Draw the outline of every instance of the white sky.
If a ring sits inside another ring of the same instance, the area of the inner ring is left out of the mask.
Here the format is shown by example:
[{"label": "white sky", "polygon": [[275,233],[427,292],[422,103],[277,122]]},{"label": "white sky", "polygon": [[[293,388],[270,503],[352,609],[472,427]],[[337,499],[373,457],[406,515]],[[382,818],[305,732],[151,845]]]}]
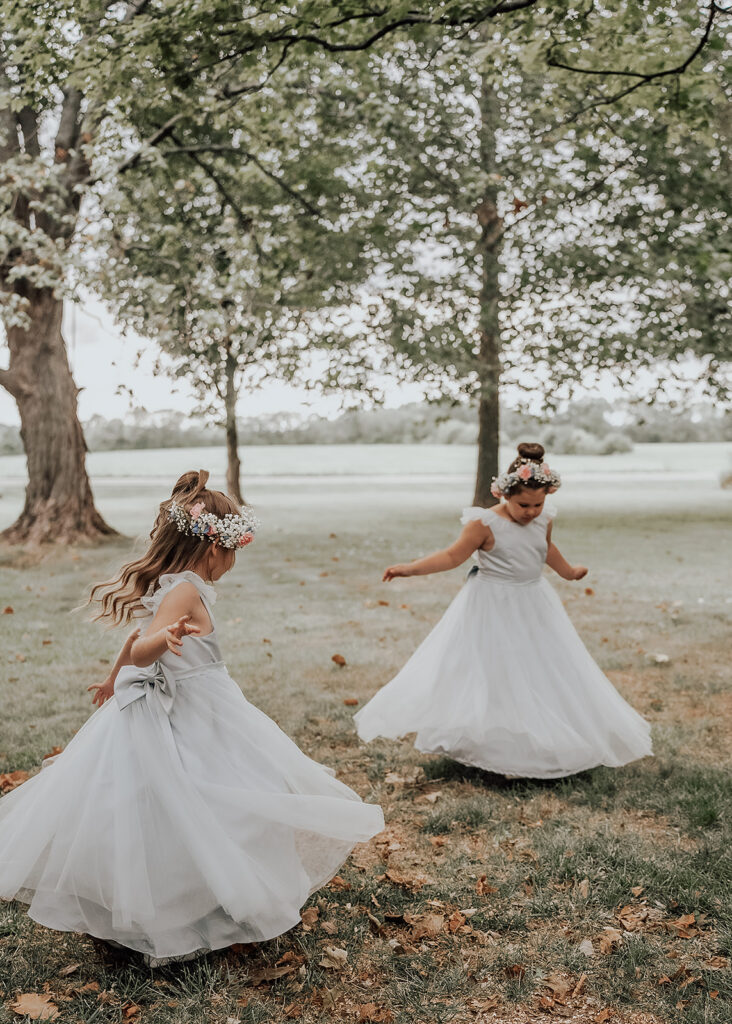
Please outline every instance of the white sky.
[{"label": "white sky", "polygon": [[[195,398],[184,380],[173,380],[164,374],[154,376],[153,366],[158,353],[155,343],[132,334],[123,335],[101,303],[92,297],[86,297],[84,305],[67,302],[63,328],[74,378],[81,391],[79,395],[79,414],[82,422],[97,413],[108,419],[125,416],[132,406],[141,406],[151,413],[165,408],[191,412],[196,406]],[[335,416],[341,410],[341,400],[338,395],[320,396],[317,392],[278,381],[271,381],[256,391],[242,395],[237,406],[238,416],[246,417],[278,412]],[[416,384],[397,384],[384,378],[385,406],[392,407],[419,400],[423,397],[422,389]],[[603,397],[612,401],[625,393],[612,374],[606,373],[599,385],[583,392]],[[0,424],[19,424],[16,402],[0,387]],[[655,381],[655,374],[641,370],[636,381],[639,390],[650,389]],[[518,399],[525,401],[525,393],[512,394],[512,388],[506,387],[503,393],[509,404]],[[688,371],[693,378],[698,369],[696,361],[690,360]],[[137,356],[141,350],[143,354],[138,365]]]}]

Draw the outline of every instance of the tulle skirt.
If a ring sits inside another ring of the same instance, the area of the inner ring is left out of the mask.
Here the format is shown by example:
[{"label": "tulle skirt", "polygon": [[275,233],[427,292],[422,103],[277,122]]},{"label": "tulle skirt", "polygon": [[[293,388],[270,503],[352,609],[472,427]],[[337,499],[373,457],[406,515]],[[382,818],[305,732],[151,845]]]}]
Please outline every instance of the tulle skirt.
[{"label": "tulle skirt", "polygon": [[548,778],[569,775],[599,765],[617,767],[652,753],[649,724],[623,699],[591,657],[571,623],[557,594],[545,579],[519,584],[498,582],[483,572],[471,576],[435,627],[397,676],[354,716],[359,735],[366,742],[378,736],[396,738],[415,731],[419,751],[444,754],[460,762],[494,772],[525,777]]},{"label": "tulle skirt", "polygon": [[158,958],[177,957],[196,951],[270,939],[300,922],[299,910],[309,894],[331,879],[356,843],[369,839],[384,827],[381,808],[367,804],[325,768],[308,758],[269,718],[248,702],[224,669],[204,671],[178,685],[173,706],[166,712],[152,689],[121,711],[114,699],[95,712],[56,761],[0,801],[0,898],[26,900],[31,918],[53,929],[84,932]]}]

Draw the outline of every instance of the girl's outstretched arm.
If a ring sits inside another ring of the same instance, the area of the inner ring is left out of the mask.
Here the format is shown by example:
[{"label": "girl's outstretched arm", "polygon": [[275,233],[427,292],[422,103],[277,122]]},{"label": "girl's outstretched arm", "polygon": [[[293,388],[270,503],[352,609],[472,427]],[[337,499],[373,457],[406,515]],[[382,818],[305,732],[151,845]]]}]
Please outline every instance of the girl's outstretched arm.
[{"label": "girl's outstretched arm", "polygon": [[488,549],[493,546],[494,540],[491,529],[477,519],[466,524],[458,539],[448,548],[407,564],[399,564],[386,568],[382,581],[389,581],[395,578],[436,573],[454,568],[466,561],[475,550],[484,546]]},{"label": "girl's outstretched arm", "polygon": [[547,531],[547,535],[548,547],[546,559],[546,564],[558,574],[562,578],[566,580],[573,581],[579,580],[586,576],[588,569],[583,566],[573,566],[568,563],[555,544],[551,541],[551,534],[552,524],[550,524]]},{"label": "girl's outstretched arm", "polygon": [[132,664],[131,657],[132,644],[137,640],[140,634],[140,629],[135,629],[126,639],[117,657],[109,675],[102,684],[93,684],[86,689],[95,691],[92,698],[93,703],[100,706],[113,695],[115,682],[120,669],[124,666]]},{"label": "girl's outstretched arm", "polygon": [[194,584],[186,581],[180,583],[164,597],[144,635],[133,643],[130,654],[132,664],[138,667],[145,667],[151,665],[168,650],[179,656],[184,636],[191,634],[198,634],[202,630],[191,621],[196,617],[202,621],[202,604],[198,590]]}]

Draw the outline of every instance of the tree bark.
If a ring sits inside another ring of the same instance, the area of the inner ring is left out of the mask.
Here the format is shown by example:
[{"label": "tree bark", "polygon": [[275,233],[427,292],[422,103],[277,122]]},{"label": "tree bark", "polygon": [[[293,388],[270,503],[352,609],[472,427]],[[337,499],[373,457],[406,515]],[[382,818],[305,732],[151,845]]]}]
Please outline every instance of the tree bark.
[{"label": "tree bark", "polygon": [[497,502],[490,492],[492,478],[498,474],[500,363],[501,343],[498,316],[499,286],[499,255],[503,233],[503,224],[497,209],[496,165],[495,132],[499,122],[499,104],[491,80],[484,74],[481,81],[480,106],[481,119],[480,142],[482,164],[486,179],[483,197],[475,210],[480,230],[479,251],[482,278],[479,296],[479,330],[480,344],[478,361],[479,389],[479,429],[476,483],[473,502],[476,506],[489,507]]},{"label": "tree bark", "polygon": [[86,447],[77,412],[77,389],[72,378],[61,328],[63,304],[50,289],[36,289],[20,283],[28,301],[31,324],[28,330],[10,326],[7,331],[10,360],[8,370],[0,374],[0,382],[16,400],[21,420],[21,434],[27,458],[28,483],[24,508],[16,522],[2,533],[0,537],[14,543],[74,542],[116,534],[96,510],[85,465]]},{"label": "tree bark", "polygon": [[245,503],[241,491],[240,474],[241,470],[238,452],[238,435],[236,417],[236,405],[237,397],[236,376],[237,362],[229,349],[226,358],[225,370],[226,380],[225,403],[225,422],[227,453],[227,493],[240,504]]}]

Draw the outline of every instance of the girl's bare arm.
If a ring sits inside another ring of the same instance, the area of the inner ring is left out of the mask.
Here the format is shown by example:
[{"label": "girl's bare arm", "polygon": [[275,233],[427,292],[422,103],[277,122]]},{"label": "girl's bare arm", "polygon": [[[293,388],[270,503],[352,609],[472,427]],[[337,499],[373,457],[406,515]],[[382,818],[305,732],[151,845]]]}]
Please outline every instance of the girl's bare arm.
[{"label": "girl's bare arm", "polygon": [[191,619],[199,612],[200,599],[198,591],[195,585],[186,581],[179,584],[164,598],[144,636],[134,641],[131,651],[131,663],[138,667],[149,666],[168,650],[179,655],[183,639],[186,635],[200,633],[200,628],[192,624]]},{"label": "girl's bare arm", "polygon": [[552,524],[550,522],[547,532],[548,549],[546,559],[546,564],[558,574],[562,578],[566,580],[573,581],[579,580],[587,575],[588,569],[583,566],[573,566],[569,564],[551,539]]},{"label": "girl's bare arm", "polygon": [[447,548],[413,562],[391,566],[384,571],[383,580],[388,581],[395,578],[430,574],[449,570],[458,566],[467,560],[474,551],[482,547],[489,549],[493,546],[494,540],[491,529],[478,520],[467,523],[456,541]]}]

